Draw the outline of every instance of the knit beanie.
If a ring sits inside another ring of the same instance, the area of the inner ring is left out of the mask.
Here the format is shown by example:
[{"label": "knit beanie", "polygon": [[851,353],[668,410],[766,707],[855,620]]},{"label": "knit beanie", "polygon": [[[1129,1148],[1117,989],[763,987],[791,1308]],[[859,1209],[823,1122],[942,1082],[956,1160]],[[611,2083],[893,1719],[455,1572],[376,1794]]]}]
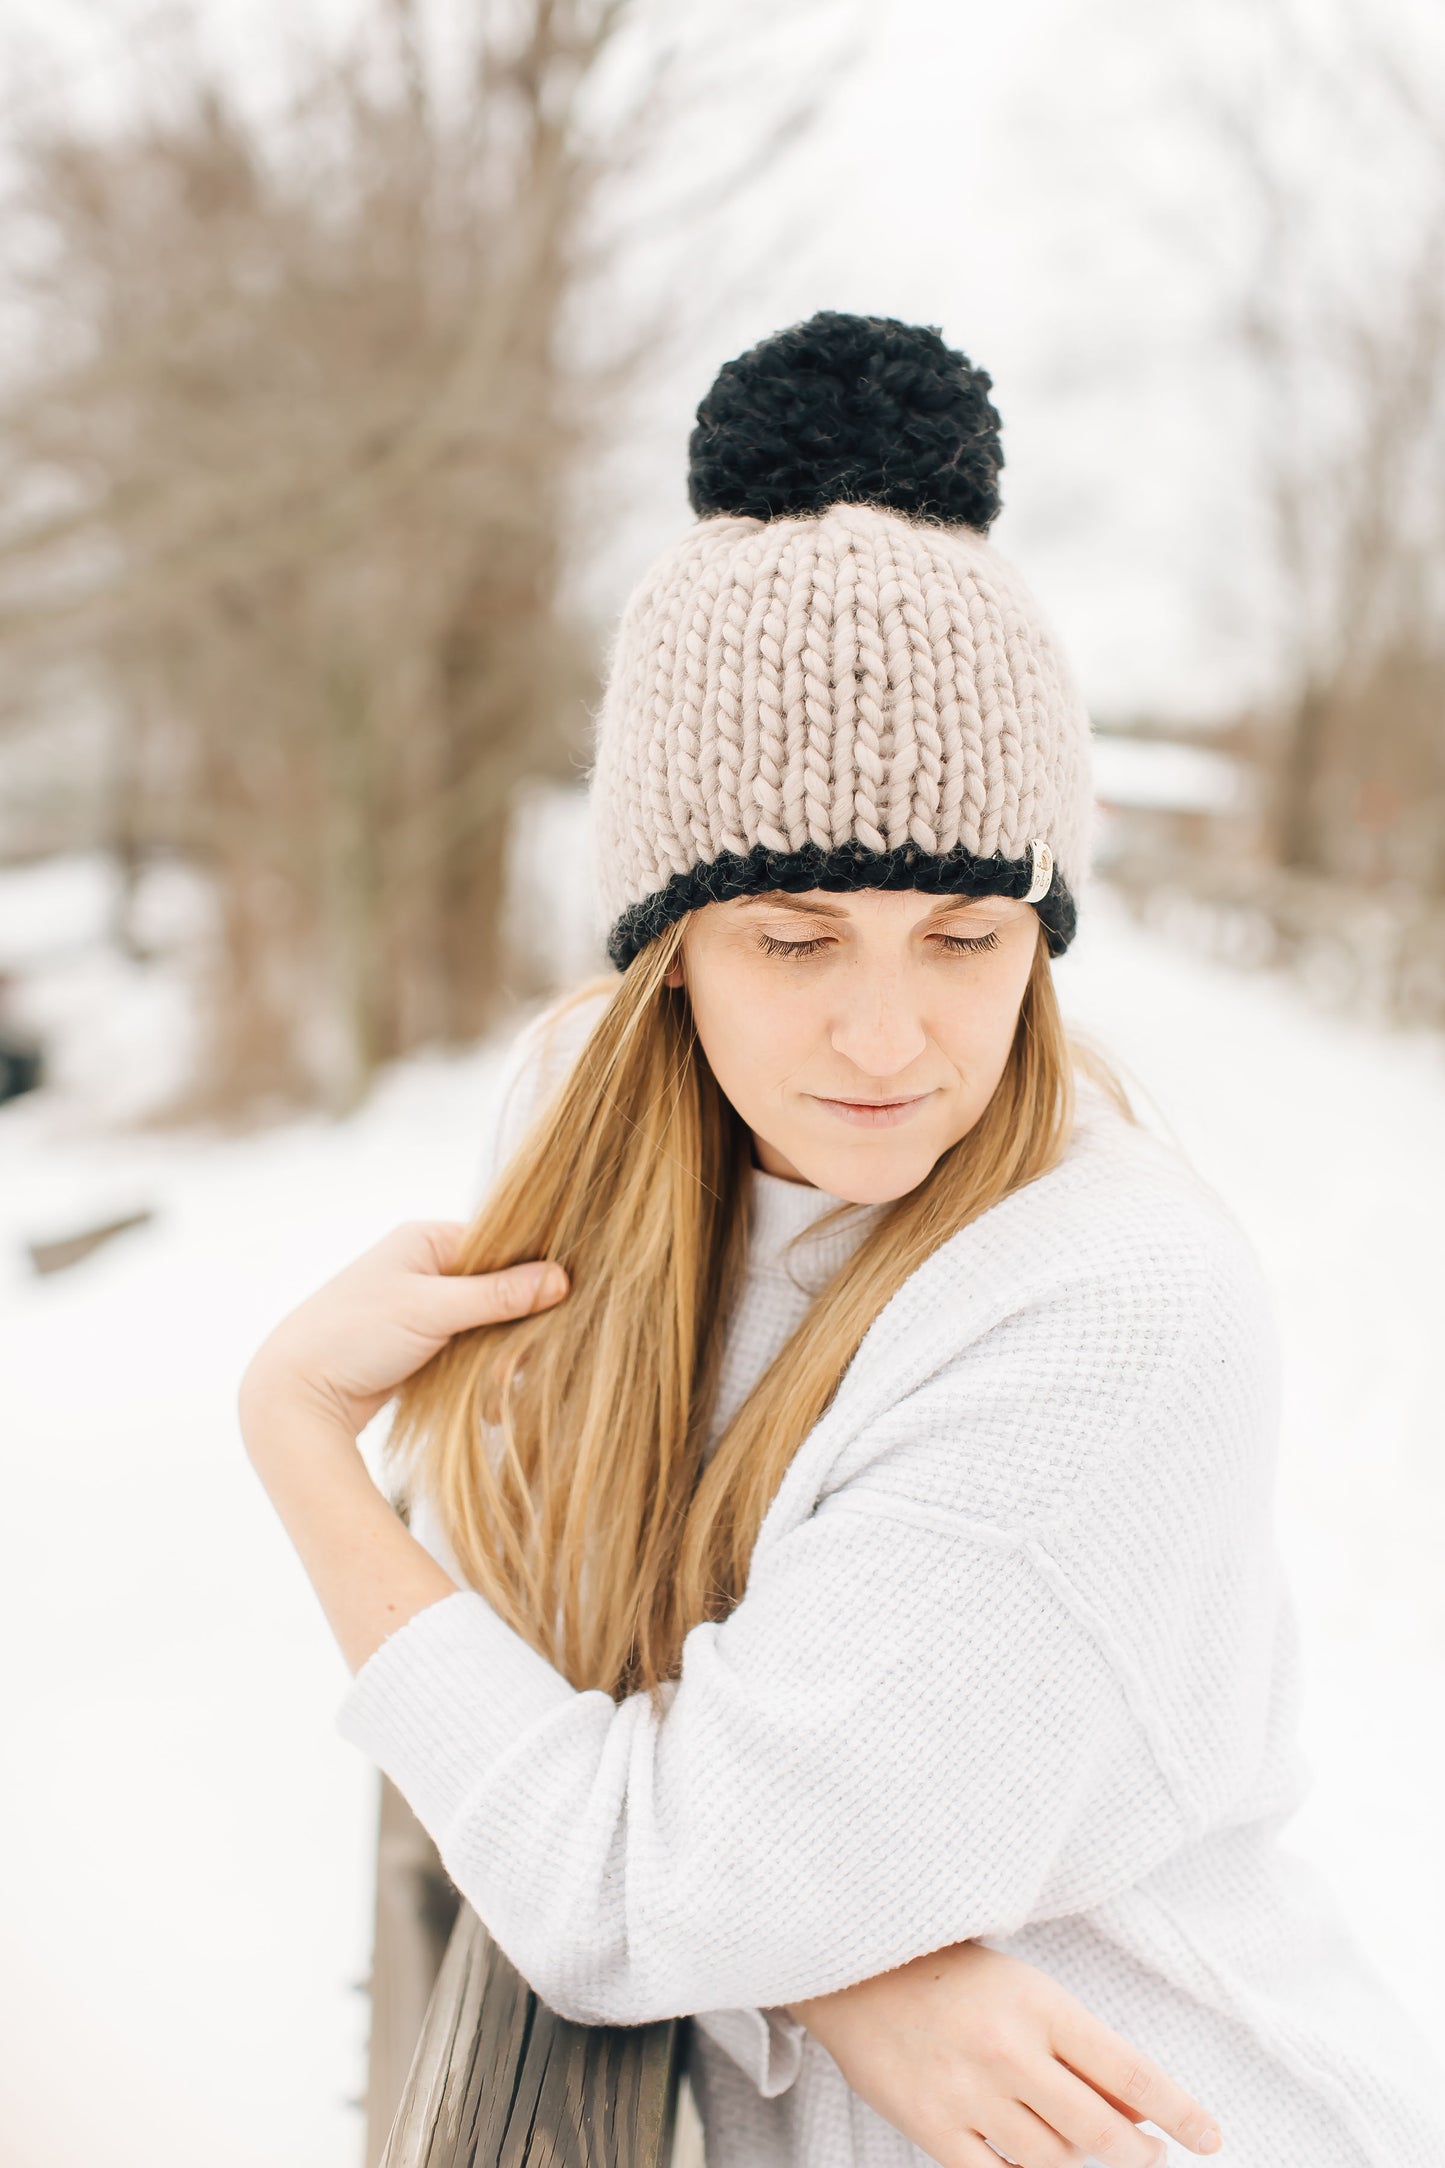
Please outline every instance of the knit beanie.
[{"label": "knit beanie", "polygon": [[1091,794],[1088,717],[1065,656],[1018,571],[988,542],[1003,461],[990,377],[928,327],[824,311],[728,361],[699,407],[690,443],[689,500],[697,521],[644,576],[623,611],[599,711],[590,786],[598,883],[610,958],[620,971],[676,918],[709,902],[772,890],[883,888],[1023,898],[1036,908],[1052,955],[1065,951],[1076,928],[1075,896],[1089,869]]}]

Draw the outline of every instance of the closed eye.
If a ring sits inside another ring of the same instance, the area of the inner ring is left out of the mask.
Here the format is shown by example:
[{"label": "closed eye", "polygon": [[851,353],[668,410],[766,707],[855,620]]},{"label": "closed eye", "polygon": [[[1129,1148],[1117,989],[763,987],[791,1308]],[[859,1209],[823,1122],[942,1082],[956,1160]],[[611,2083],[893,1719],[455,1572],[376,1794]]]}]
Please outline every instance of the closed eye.
[{"label": "closed eye", "polygon": [[811,954],[828,945],[826,939],[821,937],[799,942],[784,942],[762,932],[759,936],[759,943],[765,953],[781,956],[799,957]]},{"label": "closed eye", "polygon": [[985,935],[970,937],[947,935],[941,935],[937,937],[943,946],[957,952],[968,952],[996,948],[999,942],[999,935],[997,929],[992,929]]},{"label": "closed eye", "polygon": [[[779,956],[802,957],[812,954],[830,945],[827,937],[816,937],[805,941],[786,942],[762,932],[759,936],[760,945],[766,953]],[[952,953],[967,953],[996,948],[999,942],[998,929],[992,929],[988,934],[979,936],[940,935],[932,937],[938,945]]]}]

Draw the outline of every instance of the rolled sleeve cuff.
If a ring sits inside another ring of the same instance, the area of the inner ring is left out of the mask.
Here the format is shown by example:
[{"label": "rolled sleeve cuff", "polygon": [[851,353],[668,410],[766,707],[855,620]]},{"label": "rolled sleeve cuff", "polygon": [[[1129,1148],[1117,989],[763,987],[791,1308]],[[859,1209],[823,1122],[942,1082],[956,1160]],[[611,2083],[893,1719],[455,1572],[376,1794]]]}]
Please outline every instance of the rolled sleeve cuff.
[{"label": "rolled sleeve cuff", "polygon": [[338,1708],[336,1730],[386,1772],[438,1843],[474,1787],[522,1736],[553,1713],[580,1698],[578,1690],[511,1628],[479,1593],[461,1590],[420,1610],[379,1646],[356,1673]]},{"label": "rolled sleeve cuff", "polygon": [[741,2007],[698,2013],[693,2021],[743,2071],[763,2097],[775,2097],[791,2087],[800,2073],[805,2028],[781,2008]]}]

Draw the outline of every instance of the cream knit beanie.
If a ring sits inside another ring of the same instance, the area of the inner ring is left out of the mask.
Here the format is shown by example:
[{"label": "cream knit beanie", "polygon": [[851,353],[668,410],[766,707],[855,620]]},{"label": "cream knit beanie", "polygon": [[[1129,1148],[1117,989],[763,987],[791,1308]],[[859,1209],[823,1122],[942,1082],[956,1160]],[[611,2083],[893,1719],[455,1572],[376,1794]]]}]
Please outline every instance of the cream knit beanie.
[{"label": "cream knit beanie", "polygon": [[1088,717],[1064,655],[1021,576],[985,538],[998,507],[999,419],[987,396],[992,380],[928,328],[825,311],[728,363],[700,407],[691,443],[690,503],[703,516],[637,587],[622,616],[600,713],[590,782],[599,885],[611,960],[621,970],[674,919],[708,902],[770,889],[904,888],[1025,898],[1037,909],[1055,956],[1075,933],[1075,896],[1089,869],[1091,790]]}]

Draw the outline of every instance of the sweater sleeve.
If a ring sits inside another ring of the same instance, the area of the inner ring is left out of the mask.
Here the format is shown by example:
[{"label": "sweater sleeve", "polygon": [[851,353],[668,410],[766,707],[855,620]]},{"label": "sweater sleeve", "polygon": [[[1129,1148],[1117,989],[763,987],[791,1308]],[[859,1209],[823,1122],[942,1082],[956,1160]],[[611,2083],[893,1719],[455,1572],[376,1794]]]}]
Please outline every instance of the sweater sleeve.
[{"label": "sweater sleeve", "polygon": [[[799,2073],[805,2029],[784,2010],[752,2006],[698,2013],[698,2019],[718,2046],[739,2066],[764,2097],[773,2097],[790,2087]],[[450,1547],[429,1496],[423,1493],[417,1500],[410,1519],[411,1533],[462,1587],[466,1586],[466,1575]]]},{"label": "sweater sleeve", "polygon": [[579,2022],[639,2023],[666,2015],[771,2008],[858,1981],[937,1947],[1085,1909],[1137,1880],[1192,1833],[1158,1765],[1145,1724],[1096,1638],[1073,1612],[1032,1539],[905,1516],[844,1488],[758,1556],[744,1597],[726,1620],[695,1626],[660,1716],[647,1698],[576,1690],[474,1591],[460,1591],[415,1615],[362,1666],[341,1705],[340,1731],[385,1767],[434,1837],[448,1872],[546,2003]]}]

